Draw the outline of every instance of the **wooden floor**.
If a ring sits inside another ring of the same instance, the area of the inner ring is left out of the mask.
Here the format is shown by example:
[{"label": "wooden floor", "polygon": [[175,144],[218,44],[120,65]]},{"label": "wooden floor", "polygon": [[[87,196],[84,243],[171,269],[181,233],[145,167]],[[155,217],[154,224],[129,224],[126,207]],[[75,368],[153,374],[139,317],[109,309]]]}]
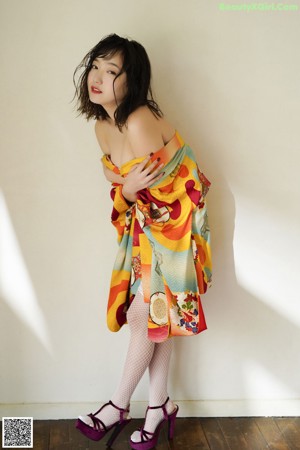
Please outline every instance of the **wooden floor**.
[{"label": "wooden floor", "polygon": [[[174,440],[167,442],[167,426],[162,429],[156,450],[263,450],[267,449],[276,450],[300,450],[300,417],[294,418],[177,418]],[[106,449],[106,439],[96,442],[89,440],[75,429],[73,420],[66,420],[52,421],[34,421],[34,450],[71,450]],[[132,432],[142,425],[142,420],[136,419],[131,422],[118,437],[113,447],[114,450],[122,450],[131,449],[128,441]]]}]

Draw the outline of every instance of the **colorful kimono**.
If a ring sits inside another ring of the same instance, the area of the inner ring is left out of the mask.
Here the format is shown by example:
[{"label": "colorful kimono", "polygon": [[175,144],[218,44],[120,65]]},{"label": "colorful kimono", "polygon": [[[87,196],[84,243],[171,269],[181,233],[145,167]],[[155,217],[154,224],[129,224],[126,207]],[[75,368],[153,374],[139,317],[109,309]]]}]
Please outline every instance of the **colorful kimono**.
[{"label": "colorful kimono", "polygon": [[[201,304],[200,294],[205,293],[211,281],[210,231],[208,225],[205,197],[211,184],[199,170],[193,153],[190,147],[184,143],[177,132],[173,138],[161,149],[153,154],[151,161],[161,158],[164,173],[163,177],[149,188],[139,191],[137,200],[133,205],[126,201],[122,194],[122,185],[114,184],[111,193],[113,204],[111,219],[118,233],[119,249],[113,270],[107,312],[107,321],[110,331],[118,331],[126,322],[126,313],[134,298],[141,281],[145,302],[149,303],[148,338],[155,342],[162,342],[170,336],[184,336],[195,335],[206,329],[205,319]],[[133,166],[142,161],[144,157],[134,159],[124,164],[120,169],[115,166],[108,155],[104,155],[102,161],[109,169],[125,177]]]}]

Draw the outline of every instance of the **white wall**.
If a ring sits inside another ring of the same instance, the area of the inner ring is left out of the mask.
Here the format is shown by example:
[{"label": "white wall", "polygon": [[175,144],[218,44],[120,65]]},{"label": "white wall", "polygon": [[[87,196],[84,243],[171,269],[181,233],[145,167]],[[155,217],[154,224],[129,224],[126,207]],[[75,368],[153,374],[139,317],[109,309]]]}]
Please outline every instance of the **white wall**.
[{"label": "white wall", "polygon": [[[237,12],[220,11],[216,0],[135,0],[107,2],[102,0],[27,1],[11,0],[0,3],[1,87],[0,237],[1,325],[0,329],[1,349],[0,387],[1,415],[32,415],[37,418],[73,417],[109,398],[118,380],[128,341],[128,328],[115,334],[107,331],[105,313],[111,270],[117,248],[115,232],[109,221],[111,206],[109,188],[101,172],[100,155],[93,132],[93,123],[87,123],[74,112],[72,76],[74,69],[86,52],[106,34],[113,32],[133,38],[144,44],[152,61],[155,93],[163,110],[196,152],[200,165],[212,183],[209,201],[214,261],[214,286],[203,300],[209,329],[198,337],[176,339],[170,379],[170,394],[181,405],[181,415],[300,415],[299,344],[300,340],[299,267],[300,186],[299,179],[300,150],[299,111],[300,28],[298,12],[275,11]],[[142,415],[147,399],[147,376],[134,394],[133,414]]]}]

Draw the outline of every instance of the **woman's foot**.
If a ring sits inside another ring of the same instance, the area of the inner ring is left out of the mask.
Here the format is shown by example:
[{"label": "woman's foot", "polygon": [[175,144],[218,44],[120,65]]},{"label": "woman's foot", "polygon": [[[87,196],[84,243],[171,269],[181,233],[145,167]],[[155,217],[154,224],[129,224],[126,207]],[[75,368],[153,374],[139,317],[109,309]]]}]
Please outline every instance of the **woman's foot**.
[{"label": "woman's foot", "polygon": [[129,409],[120,408],[110,401],[103,405],[95,414],[91,414],[79,417],[76,423],[76,428],[89,438],[97,441],[103,438],[110,429],[115,428],[107,444],[110,447],[123,428],[131,421],[131,417],[129,417]]},{"label": "woman's foot", "polygon": [[[119,420],[120,415],[120,411],[113,406],[112,404],[108,403],[104,405],[103,406],[97,413],[93,414],[93,417],[100,420],[105,426],[107,428],[108,428],[117,421]],[[78,418],[87,425],[91,427],[95,426],[92,418],[91,415],[85,415],[83,416],[79,416]],[[103,428],[103,425],[102,427],[100,423],[101,428]]]},{"label": "woman's foot", "polygon": [[140,450],[145,449],[144,448],[148,450],[154,447],[156,444],[161,426],[164,421],[168,421],[169,427],[169,438],[173,437],[175,419],[178,411],[178,406],[176,405],[168,398],[164,404],[160,406],[152,407],[148,407],[147,410],[144,424],[142,428],[134,432],[131,436],[131,441],[130,441],[132,448]]}]

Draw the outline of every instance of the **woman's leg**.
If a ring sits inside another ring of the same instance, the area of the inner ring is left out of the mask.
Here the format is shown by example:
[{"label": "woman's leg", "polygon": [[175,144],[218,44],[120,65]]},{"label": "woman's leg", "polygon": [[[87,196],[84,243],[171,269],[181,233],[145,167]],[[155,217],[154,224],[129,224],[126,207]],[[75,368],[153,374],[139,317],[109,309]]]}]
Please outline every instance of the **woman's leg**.
[{"label": "woman's leg", "polygon": [[[167,386],[169,366],[172,349],[172,339],[169,339],[162,343],[155,344],[155,347],[151,361],[149,365],[149,377],[150,381],[149,392],[149,406],[159,406],[165,403],[168,396]],[[164,417],[163,411],[160,407],[159,409],[149,409],[147,413],[144,425],[144,429],[149,432],[153,433],[159,423]],[[167,414],[171,414],[176,407],[170,399],[166,405]],[[139,431],[135,431],[131,437],[132,441],[138,442],[142,439]]]},{"label": "woman's leg", "polygon": [[[127,355],[123,372],[119,385],[112,397],[111,400],[115,405],[121,408],[127,408],[131,397],[138,383],[149,365],[153,355],[155,344],[148,339],[148,324],[149,304],[144,302],[142,288],[141,285],[127,313],[127,319],[131,334]],[[114,408],[109,404],[96,416],[107,426],[111,425],[119,419],[119,411]],[[81,420],[93,427],[92,419],[88,416],[80,416]]]},{"label": "woman's leg", "polygon": [[[129,406],[130,398],[148,366],[150,379],[149,396],[149,406],[158,406],[163,404],[166,400],[168,396],[167,389],[168,373],[170,358],[172,350],[172,338],[162,343],[156,344],[148,339],[148,323],[149,305],[144,302],[142,288],[141,285],[127,313],[127,319],[131,334],[126,360],[121,379],[118,387],[110,400],[119,407],[125,409]],[[162,409],[148,410],[144,428],[150,432],[154,432],[158,424],[164,418]],[[119,420],[120,412],[108,404],[97,416],[107,427]],[[92,427],[93,423],[89,416],[80,416],[80,419]],[[172,401],[169,401],[166,406],[168,414],[172,413],[175,407]],[[132,440],[136,441],[140,441],[140,432],[135,432],[132,436]]]}]

